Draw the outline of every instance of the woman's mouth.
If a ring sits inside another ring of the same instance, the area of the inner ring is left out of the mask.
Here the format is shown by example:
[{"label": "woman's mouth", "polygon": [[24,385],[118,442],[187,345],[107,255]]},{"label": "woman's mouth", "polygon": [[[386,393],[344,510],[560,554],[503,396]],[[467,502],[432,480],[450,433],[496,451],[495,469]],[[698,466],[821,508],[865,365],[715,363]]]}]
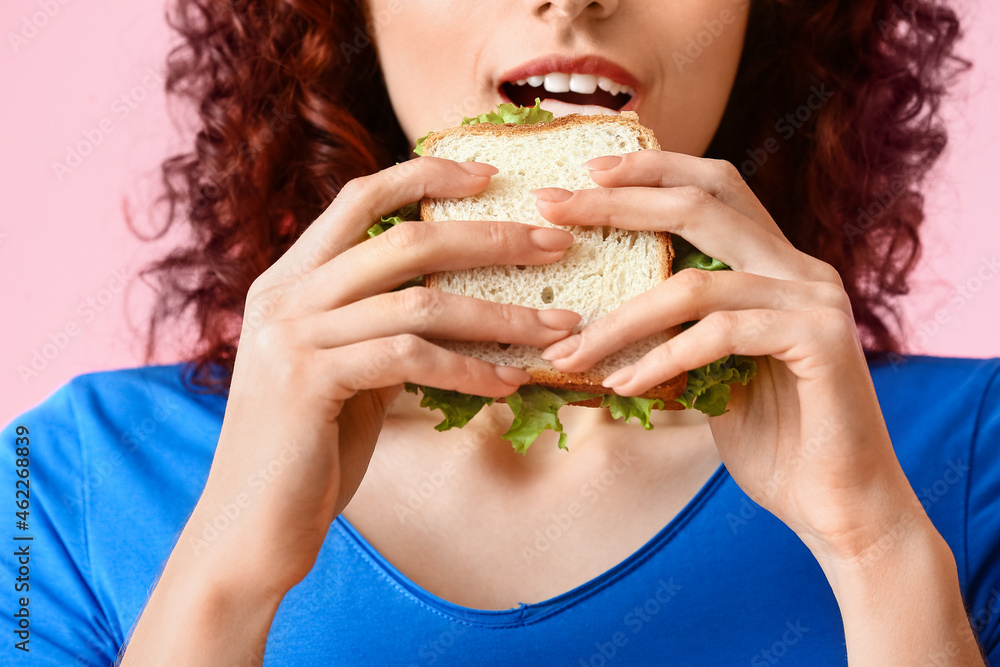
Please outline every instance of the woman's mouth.
[{"label": "woman's mouth", "polygon": [[558,116],[568,113],[618,113],[635,97],[635,91],[632,87],[618,83],[606,77],[591,74],[553,72],[543,75],[536,75],[515,81],[505,81],[500,86],[501,95],[511,102],[521,106],[534,106],[536,97],[543,101],[542,107],[547,108],[543,102],[550,100],[561,104],[552,104],[548,110],[552,111]]}]

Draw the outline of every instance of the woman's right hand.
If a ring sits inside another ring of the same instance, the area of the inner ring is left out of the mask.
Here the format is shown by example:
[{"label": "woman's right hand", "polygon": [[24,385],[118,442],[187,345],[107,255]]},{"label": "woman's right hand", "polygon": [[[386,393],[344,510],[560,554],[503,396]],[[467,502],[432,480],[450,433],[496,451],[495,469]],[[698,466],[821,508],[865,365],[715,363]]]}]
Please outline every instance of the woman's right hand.
[{"label": "woman's right hand", "polygon": [[568,311],[546,311],[497,304],[420,287],[389,291],[411,278],[432,272],[496,264],[542,264],[559,260],[574,238],[568,232],[507,221],[408,222],[366,241],[366,230],[381,216],[423,197],[466,197],[485,190],[495,167],[423,156],[348,183],[334,201],[281,258],[255,281],[249,292],[229,399],[213,464],[203,494],[192,519],[191,545],[205,557],[215,572],[248,575],[282,593],[302,579],[312,567],[331,523],[352,498],[367,468],[388,405],[407,382],[493,397],[508,395],[529,378],[522,369],[498,366],[450,352],[424,339],[495,340],[544,347],[567,336],[580,317]]},{"label": "woman's right hand", "polygon": [[408,222],[366,241],[366,230],[383,215],[424,197],[466,197],[485,190],[495,167],[423,156],[348,183],[332,203],[281,258],[255,281],[249,292],[228,402],[213,463],[204,489],[128,642],[122,666],[260,664],[271,623],[283,596],[312,569],[331,523],[353,497],[368,466],[387,407],[406,382],[494,397],[510,394],[529,377],[522,369],[497,366],[451,352],[424,340],[430,338],[522,343],[544,347],[567,336],[580,317],[571,312],[502,305],[417,287],[389,291],[414,277],[434,272],[497,264],[543,264],[559,260],[573,240],[570,232],[507,221]]}]

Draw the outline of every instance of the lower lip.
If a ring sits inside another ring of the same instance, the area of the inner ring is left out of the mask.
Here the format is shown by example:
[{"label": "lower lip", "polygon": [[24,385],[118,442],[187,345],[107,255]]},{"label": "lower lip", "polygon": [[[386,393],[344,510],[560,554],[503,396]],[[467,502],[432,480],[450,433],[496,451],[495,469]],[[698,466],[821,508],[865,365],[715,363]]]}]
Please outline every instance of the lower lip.
[{"label": "lower lip", "polygon": [[[592,105],[579,105],[566,103],[561,101],[548,98],[541,99],[541,108],[552,111],[554,116],[559,117],[567,115],[571,113],[590,114],[619,115],[623,111],[634,111],[637,106],[638,94],[632,96],[626,104],[618,111],[609,108]],[[502,88],[498,88],[503,103],[513,103],[504,92]]]}]

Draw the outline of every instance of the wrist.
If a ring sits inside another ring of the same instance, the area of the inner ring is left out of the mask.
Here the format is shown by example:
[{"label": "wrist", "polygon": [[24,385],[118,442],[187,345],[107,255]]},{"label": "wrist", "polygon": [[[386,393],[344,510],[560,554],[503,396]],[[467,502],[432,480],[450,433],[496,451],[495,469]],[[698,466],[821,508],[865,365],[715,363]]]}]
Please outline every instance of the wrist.
[{"label": "wrist", "polygon": [[884,554],[891,554],[910,541],[940,537],[904,474],[897,464],[896,468],[871,479],[862,487],[853,489],[834,501],[828,501],[828,506],[813,509],[809,521],[795,532],[821,563],[858,565],[881,559]]},{"label": "wrist", "polygon": [[217,521],[219,513],[210,511],[206,514],[196,507],[178,540],[164,571],[164,577],[168,572],[190,589],[198,588],[210,592],[218,602],[231,601],[258,605],[262,608],[277,607],[283,597],[301,578],[286,573],[282,562],[275,562],[275,549],[261,547],[281,544],[281,537],[271,537],[266,530],[249,524],[249,517],[223,524]]},{"label": "wrist", "polygon": [[947,665],[982,665],[979,646],[972,630],[961,595],[956,562],[952,550],[924,513],[901,514],[897,528],[885,531],[883,539],[869,543],[867,548],[848,555],[814,551],[835,596],[843,618],[849,665],[928,664],[936,656],[948,656]]},{"label": "wrist", "polygon": [[824,532],[814,531],[800,535],[826,574],[836,593],[839,582],[861,585],[866,581],[886,577],[888,572],[898,575],[907,570],[917,576],[932,572],[954,571],[956,562],[949,546],[937,530],[908,482],[902,477],[900,483],[884,485],[864,495],[827,526]]},{"label": "wrist", "polygon": [[839,584],[850,582],[857,584],[885,577],[890,571],[893,575],[922,577],[933,573],[950,572],[956,569],[954,556],[949,546],[934,526],[922,508],[910,508],[895,516],[893,521],[872,526],[870,533],[866,534],[864,539],[853,539],[847,544],[842,543],[835,546],[825,543],[822,548],[811,550],[836,591]]}]

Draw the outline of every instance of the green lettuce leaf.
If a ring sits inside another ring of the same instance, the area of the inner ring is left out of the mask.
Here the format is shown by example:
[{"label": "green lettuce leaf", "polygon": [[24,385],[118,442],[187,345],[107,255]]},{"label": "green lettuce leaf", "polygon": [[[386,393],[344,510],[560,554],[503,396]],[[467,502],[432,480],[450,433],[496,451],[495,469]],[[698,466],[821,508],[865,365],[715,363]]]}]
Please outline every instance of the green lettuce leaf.
[{"label": "green lettuce leaf", "polygon": [[[688,409],[695,408],[710,416],[718,416],[725,413],[730,396],[730,383],[739,382],[745,386],[756,373],[756,363],[749,357],[741,355],[728,355],[720,359],[688,372],[686,389],[683,395],[675,400]],[[703,253],[685,240],[677,236],[672,236],[672,243],[675,254],[673,269],[674,273],[684,269],[717,270],[731,270],[728,265]],[[686,330],[696,322],[685,322],[681,327]]]},{"label": "green lettuce leaf", "polygon": [[554,121],[554,114],[540,107],[540,99],[536,97],[534,106],[530,107],[516,105],[512,103],[504,103],[497,106],[497,110],[487,112],[475,117],[467,117],[463,119],[461,126],[483,123],[504,124],[508,123],[521,124],[531,124]]},{"label": "green lettuce leaf", "polygon": [[435,430],[442,431],[464,427],[484,406],[494,403],[494,398],[466,394],[451,390],[446,390],[405,383],[403,388],[410,393],[417,394],[419,389],[423,394],[419,406],[430,409],[439,409],[444,415],[444,420],[435,426]]},{"label": "green lettuce leaf", "polygon": [[730,396],[730,384],[736,382],[745,386],[756,373],[756,364],[751,358],[743,355],[727,355],[727,356],[687,373],[687,383],[685,392],[681,397],[674,399],[686,408],[695,408],[710,416],[718,416],[725,413]]},{"label": "green lettuce leaf", "polygon": [[386,231],[394,225],[407,221],[419,219],[419,202],[415,202],[404,206],[386,216],[381,216],[379,221],[370,227],[367,231],[367,236],[372,238]]},{"label": "green lettuce leaf", "polygon": [[[533,124],[541,122],[548,122],[554,120],[554,115],[550,112],[540,108],[540,99],[536,97],[534,106],[530,107],[516,105],[512,103],[505,103],[498,105],[496,110],[483,113],[475,117],[465,117],[459,126],[471,125],[482,123],[504,124],[508,123],[521,124]],[[418,139],[413,152],[419,156],[423,156],[423,142],[434,132],[429,132],[428,134]]]},{"label": "green lettuce leaf", "polygon": [[717,270],[730,270],[729,266],[718,260],[710,257],[702,252],[680,237],[672,234],[671,239],[675,257],[672,267],[672,272],[676,273],[684,269],[693,268],[712,271]]},{"label": "green lettuce leaf", "polygon": [[662,400],[636,397],[624,397],[613,394],[605,394],[600,407],[609,409],[614,419],[621,419],[627,423],[631,417],[635,417],[645,430],[651,430],[653,426],[650,420],[652,408],[663,409],[664,405]]},{"label": "green lettuce leaf", "polygon": [[514,420],[511,426],[501,437],[511,442],[518,453],[524,454],[537,437],[545,430],[552,430],[559,433],[558,447],[566,450],[567,436],[557,414],[559,409],[567,403],[593,398],[592,394],[582,392],[547,388],[536,385],[526,385],[504,398],[514,414]]},{"label": "green lettuce leaf", "polygon": [[[657,399],[651,399],[594,394],[584,392],[542,387],[537,385],[524,385],[505,399],[514,416],[512,426],[500,436],[513,444],[515,451],[524,454],[533,442],[546,430],[552,430],[559,434],[558,447],[567,449],[567,436],[558,417],[559,408],[569,403],[591,399],[600,396],[602,400],[601,407],[608,408],[614,418],[626,421],[635,416],[647,431],[653,428],[650,418],[652,409],[663,409],[663,402]],[[415,385],[406,383],[405,390],[415,394],[422,392],[421,407],[441,410],[445,417],[435,428],[440,431],[463,427],[486,405],[493,404],[494,398],[463,394],[459,392]]]},{"label": "green lettuce leaf", "polygon": [[[383,233],[392,227],[405,221],[419,220],[419,201],[406,205],[386,216],[381,216],[379,221],[370,227],[367,231],[367,236],[373,238]],[[422,284],[423,280],[423,276],[416,276],[394,289],[401,289]]]}]

